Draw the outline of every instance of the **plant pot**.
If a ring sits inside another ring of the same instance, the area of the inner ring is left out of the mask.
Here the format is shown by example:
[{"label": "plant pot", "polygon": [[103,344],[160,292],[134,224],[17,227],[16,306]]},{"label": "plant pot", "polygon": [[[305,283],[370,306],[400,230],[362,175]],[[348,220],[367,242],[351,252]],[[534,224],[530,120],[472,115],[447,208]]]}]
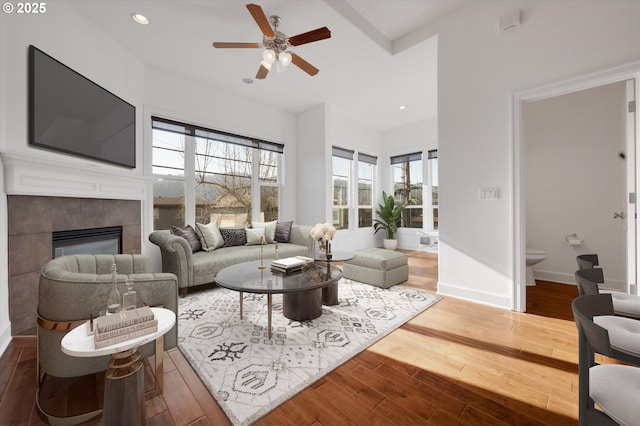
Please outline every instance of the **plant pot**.
[{"label": "plant pot", "polygon": [[396,250],[397,248],[397,239],[389,239],[385,238],[383,241],[383,247],[386,249],[392,250]]}]

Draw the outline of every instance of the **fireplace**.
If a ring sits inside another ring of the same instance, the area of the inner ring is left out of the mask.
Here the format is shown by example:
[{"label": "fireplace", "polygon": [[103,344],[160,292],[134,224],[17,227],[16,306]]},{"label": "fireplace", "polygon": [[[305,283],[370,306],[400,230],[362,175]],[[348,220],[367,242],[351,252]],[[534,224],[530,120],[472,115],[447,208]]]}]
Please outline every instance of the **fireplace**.
[{"label": "fireplace", "polygon": [[64,255],[85,254],[118,254],[122,253],[122,226],[113,226],[87,229],[56,231],[52,233],[52,255],[54,259]]},{"label": "fireplace", "polygon": [[[119,235],[116,244],[118,253],[132,254],[141,252],[141,200],[133,200],[20,195],[9,195],[7,199],[8,215],[8,249],[9,318],[11,322],[11,332],[13,336],[35,334],[35,314],[37,307],[39,277],[42,266],[55,257],[54,240],[62,237],[64,254],[71,254],[69,250],[76,250],[65,245],[72,238],[88,233],[95,233],[104,235],[93,235],[88,239],[103,238],[114,240],[113,231],[118,228]],[[82,246],[87,240],[80,239],[81,253],[88,253],[87,248]],[[105,254],[103,242],[99,242],[99,251]],[[109,245],[114,246],[113,240]]]}]

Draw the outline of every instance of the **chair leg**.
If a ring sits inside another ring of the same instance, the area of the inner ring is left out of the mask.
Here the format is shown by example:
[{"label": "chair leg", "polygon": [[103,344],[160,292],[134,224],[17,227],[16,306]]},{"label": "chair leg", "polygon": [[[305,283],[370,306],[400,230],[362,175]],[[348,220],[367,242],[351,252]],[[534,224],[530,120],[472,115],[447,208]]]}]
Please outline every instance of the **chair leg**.
[{"label": "chair leg", "polygon": [[590,349],[582,330],[579,330],[578,334],[579,344],[578,365],[579,369],[579,426],[588,426],[588,413],[590,410],[594,410],[594,405],[589,395],[589,369],[593,364],[594,354]]}]

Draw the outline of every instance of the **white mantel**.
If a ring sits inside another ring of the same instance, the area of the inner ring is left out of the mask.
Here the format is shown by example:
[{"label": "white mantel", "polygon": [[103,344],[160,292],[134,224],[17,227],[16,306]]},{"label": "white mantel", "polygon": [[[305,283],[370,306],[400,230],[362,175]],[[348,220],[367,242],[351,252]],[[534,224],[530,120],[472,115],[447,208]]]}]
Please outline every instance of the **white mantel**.
[{"label": "white mantel", "polygon": [[139,174],[134,175],[128,170],[119,171],[117,167],[106,165],[79,165],[35,157],[5,153],[0,153],[4,169],[5,194],[11,195],[58,196],[69,197],[140,200],[145,201],[152,184],[152,179]]}]

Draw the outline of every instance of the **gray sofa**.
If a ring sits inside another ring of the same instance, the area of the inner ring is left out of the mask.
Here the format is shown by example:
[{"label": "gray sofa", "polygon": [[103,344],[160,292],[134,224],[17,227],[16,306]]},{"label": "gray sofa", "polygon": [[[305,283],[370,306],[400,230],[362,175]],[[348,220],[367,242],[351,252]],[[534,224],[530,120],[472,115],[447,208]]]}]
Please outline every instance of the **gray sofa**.
[{"label": "gray sofa", "polygon": [[[160,248],[162,259],[162,271],[174,274],[178,277],[179,294],[184,295],[188,288],[205,284],[213,283],[218,272],[225,267],[242,262],[260,259],[260,245],[248,245],[219,248],[211,252],[202,251],[192,252],[189,242],[184,238],[172,234],[168,231],[154,231],[149,236],[149,240]],[[291,230],[289,243],[278,243],[278,253],[280,258],[301,255],[309,256],[312,252],[313,240],[310,235],[311,226],[293,224]],[[264,259],[275,259],[275,244],[265,244],[264,249]]]}]

